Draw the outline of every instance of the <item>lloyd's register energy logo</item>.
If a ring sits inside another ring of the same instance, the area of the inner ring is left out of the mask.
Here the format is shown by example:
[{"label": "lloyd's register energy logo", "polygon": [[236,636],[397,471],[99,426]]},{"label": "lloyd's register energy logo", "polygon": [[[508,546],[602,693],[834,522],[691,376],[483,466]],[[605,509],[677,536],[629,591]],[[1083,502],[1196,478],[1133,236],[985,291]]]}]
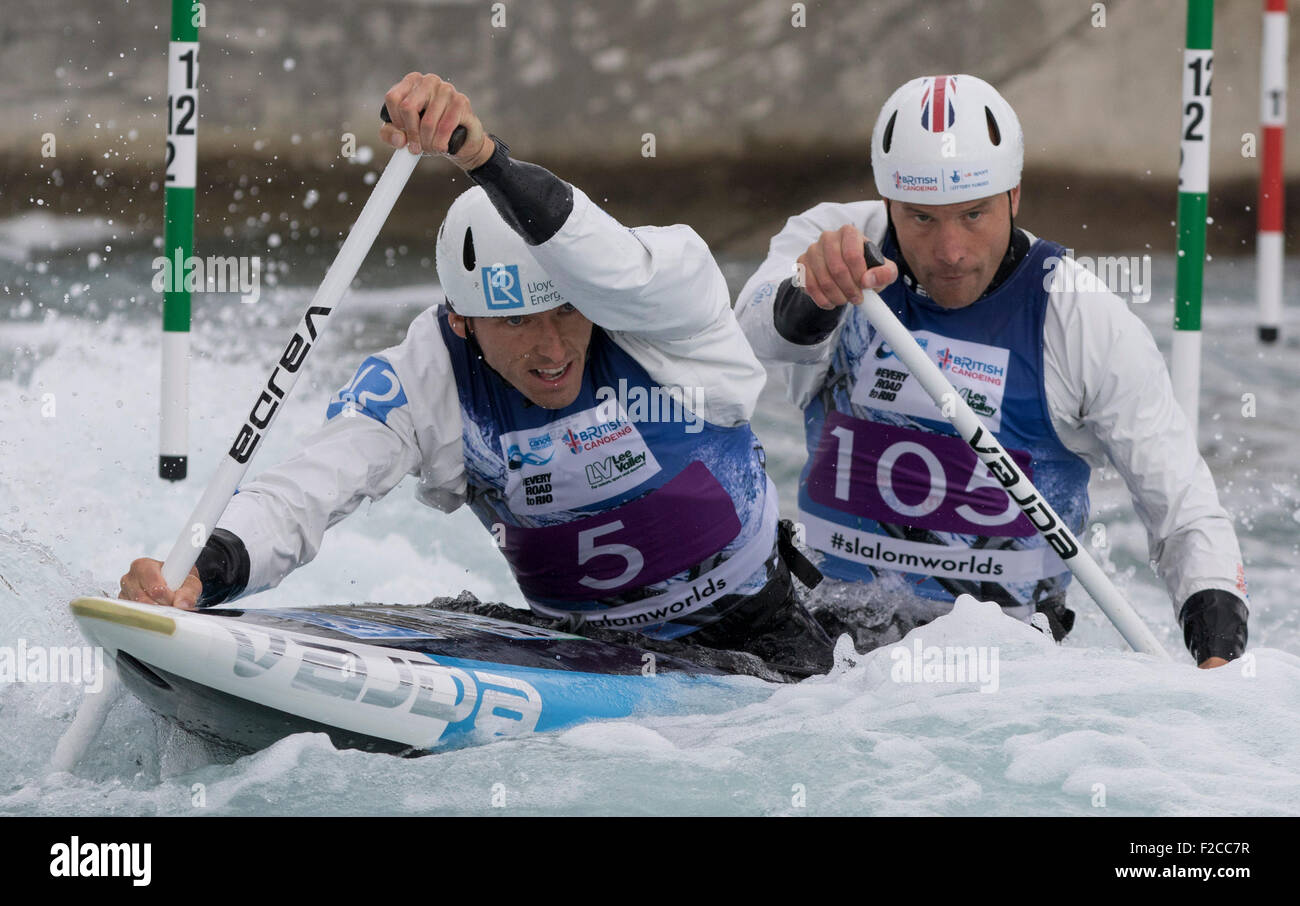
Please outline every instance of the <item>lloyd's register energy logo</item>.
[{"label": "lloyd's register energy logo", "polygon": [[517,265],[496,264],[482,268],[483,285],[488,308],[497,309],[524,308]]},{"label": "lloyd's register energy logo", "polygon": [[487,305],[490,310],[502,310],[523,309],[544,305],[552,305],[563,300],[552,280],[524,283],[520,277],[518,265],[497,263],[481,269],[482,283]]}]

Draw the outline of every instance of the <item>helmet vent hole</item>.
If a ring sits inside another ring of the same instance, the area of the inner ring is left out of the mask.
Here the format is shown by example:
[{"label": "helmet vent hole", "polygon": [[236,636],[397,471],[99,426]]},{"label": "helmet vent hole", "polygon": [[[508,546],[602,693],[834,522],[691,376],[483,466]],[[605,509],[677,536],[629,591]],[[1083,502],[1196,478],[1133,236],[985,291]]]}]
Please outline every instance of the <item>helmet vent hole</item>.
[{"label": "helmet vent hole", "polygon": [[474,271],[476,263],[476,258],[472,232],[472,228],[467,226],[463,246],[463,264],[466,271]]},{"label": "helmet vent hole", "polygon": [[892,145],[892,136],[898,113],[896,109],[888,121],[882,139],[882,152],[888,154]]},{"label": "helmet vent hole", "polygon": [[985,110],[989,136],[990,140],[995,147],[1001,144],[1001,134],[996,120],[992,111],[986,106]]}]

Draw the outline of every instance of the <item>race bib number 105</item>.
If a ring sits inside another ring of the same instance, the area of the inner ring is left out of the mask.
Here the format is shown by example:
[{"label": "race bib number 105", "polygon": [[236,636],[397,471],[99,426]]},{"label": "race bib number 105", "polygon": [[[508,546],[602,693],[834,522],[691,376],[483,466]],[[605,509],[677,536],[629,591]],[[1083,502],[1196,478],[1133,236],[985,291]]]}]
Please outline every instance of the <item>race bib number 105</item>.
[{"label": "race bib number 105", "polygon": [[[958,437],[865,421],[832,411],[828,416],[809,472],[808,492],[813,502],[885,523],[962,534],[1005,537],[1027,537],[1035,534],[1035,528],[967,444]],[[1017,465],[1032,478],[1029,453],[1009,450]]]}]

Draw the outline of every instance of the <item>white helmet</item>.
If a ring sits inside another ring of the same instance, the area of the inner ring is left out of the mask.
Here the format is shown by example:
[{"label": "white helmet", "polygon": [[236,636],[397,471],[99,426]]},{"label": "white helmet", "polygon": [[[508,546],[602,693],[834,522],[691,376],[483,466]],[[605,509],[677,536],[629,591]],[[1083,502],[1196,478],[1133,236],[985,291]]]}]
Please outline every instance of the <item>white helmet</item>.
[{"label": "white helmet", "polygon": [[507,317],[538,313],[567,304],[568,300],[562,296],[532,255],[526,243],[502,218],[483,189],[476,186],[459,195],[449,209],[438,234],[436,246],[436,269],[449,306],[457,315],[475,317]]},{"label": "white helmet", "polygon": [[872,166],[878,193],[884,198],[915,203],[937,205],[966,202],[1008,191],[1020,183],[1024,152],[1023,132],[1015,112],[993,87],[981,79],[967,75],[945,75],[913,79],[895,91],[881,109],[872,137]]}]

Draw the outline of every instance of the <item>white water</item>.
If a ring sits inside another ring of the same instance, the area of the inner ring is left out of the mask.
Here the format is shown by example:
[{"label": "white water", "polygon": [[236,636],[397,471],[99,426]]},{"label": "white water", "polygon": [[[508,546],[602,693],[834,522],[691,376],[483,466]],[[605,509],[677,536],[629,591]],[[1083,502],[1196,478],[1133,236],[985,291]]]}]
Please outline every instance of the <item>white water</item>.
[{"label": "white water", "polygon": [[[1300,515],[1293,394],[1300,375],[1294,340],[1266,350],[1255,343],[1251,261],[1212,261],[1208,271],[1202,444],[1226,505],[1236,518],[1251,583],[1251,658],[1216,671],[1197,671],[1183,650],[1170,603],[1147,563],[1145,534],[1113,473],[1093,480],[1094,523],[1106,526],[1107,547],[1092,549],[1176,660],[1167,666],[1131,653],[1080,589],[1071,592],[1079,624],[1062,648],[988,607],[961,608],[890,647],[845,659],[832,675],[773,690],[767,700],[707,715],[611,722],[414,760],[335,750],[323,736],[297,736],[229,765],[213,760],[201,744],[159,722],[129,694],[118,701],[93,747],[72,774],[50,774],[47,762],[81,700],[79,687],[61,682],[0,685],[0,814],[485,814],[502,800],[507,813],[714,814],[1300,814],[1300,625],[1293,607]],[[164,556],[327,264],[280,248],[278,281],[256,305],[240,305],[236,296],[201,295],[195,306],[190,481],[171,486],[156,479],[159,333],[155,298],[148,290],[150,248],[126,245],[111,224],[39,218],[0,225],[0,647],[82,645],[65,605],[76,594],[116,592],[118,578],[135,556]],[[268,606],[365,600],[419,602],[468,589],[484,600],[522,601],[491,539],[466,510],[446,517],[414,502],[409,482],[333,528],[318,559],[255,602]],[[252,469],[253,474],[287,454],[322,419],[326,400],[367,353],[396,341],[409,317],[440,297],[427,271],[381,250],[373,256]],[[894,654],[921,645],[982,646],[998,654],[997,692],[980,693],[978,683],[896,682]],[[770,386],[754,421],[789,512],[803,448],[798,414]],[[1167,351],[1172,306],[1156,300],[1137,309]],[[1155,300],[1170,296],[1172,262],[1157,265]],[[1255,394],[1256,417],[1242,416],[1243,393]],[[1300,265],[1292,261],[1287,286],[1300,286]],[[738,262],[728,273],[738,284],[747,266]]]}]

